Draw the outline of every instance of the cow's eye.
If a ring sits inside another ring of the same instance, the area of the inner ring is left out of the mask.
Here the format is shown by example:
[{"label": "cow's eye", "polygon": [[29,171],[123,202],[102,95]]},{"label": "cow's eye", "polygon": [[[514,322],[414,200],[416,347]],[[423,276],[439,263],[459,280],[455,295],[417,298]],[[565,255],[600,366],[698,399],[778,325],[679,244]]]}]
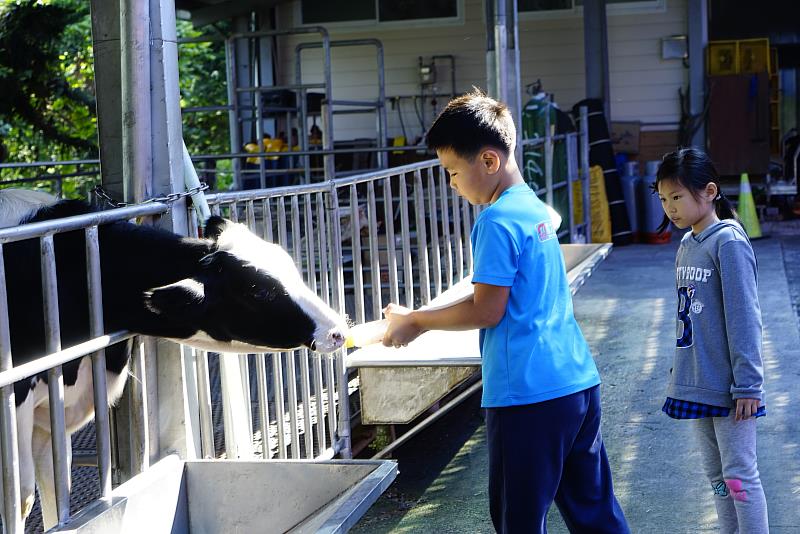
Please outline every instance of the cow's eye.
[{"label": "cow's eye", "polygon": [[259,289],[254,289],[251,294],[254,299],[260,301],[265,301],[270,299],[272,293],[270,290],[263,288]]}]

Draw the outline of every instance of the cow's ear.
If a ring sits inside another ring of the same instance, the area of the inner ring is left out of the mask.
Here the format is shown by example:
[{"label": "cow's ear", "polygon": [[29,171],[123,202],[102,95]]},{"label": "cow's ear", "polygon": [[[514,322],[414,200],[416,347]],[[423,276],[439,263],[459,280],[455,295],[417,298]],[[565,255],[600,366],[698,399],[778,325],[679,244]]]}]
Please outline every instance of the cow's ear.
[{"label": "cow's ear", "polygon": [[189,278],[175,283],[149,290],[144,293],[145,306],[154,313],[178,321],[196,318],[202,315],[206,306],[205,289],[204,285],[196,280]]},{"label": "cow's ear", "polygon": [[209,239],[216,241],[225,229],[233,223],[221,217],[215,215],[210,217],[206,222],[204,230],[204,236]]}]

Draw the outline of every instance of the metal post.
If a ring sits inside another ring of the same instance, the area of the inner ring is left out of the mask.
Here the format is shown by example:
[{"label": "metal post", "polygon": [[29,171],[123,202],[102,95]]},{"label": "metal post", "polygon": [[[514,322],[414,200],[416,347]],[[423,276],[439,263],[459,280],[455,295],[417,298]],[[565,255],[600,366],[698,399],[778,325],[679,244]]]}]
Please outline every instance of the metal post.
[{"label": "metal post", "polygon": [[[241,131],[239,116],[239,100],[236,91],[237,84],[236,67],[236,56],[234,48],[235,44],[232,40],[225,40],[226,64],[226,80],[229,111],[229,132],[231,152],[236,154],[242,150]],[[234,174],[234,185],[235,189],[242,189],[242,184],[241,169],[242,163],[240,158],[234,158],[232,162]]]},{"label": "metal post", "polygon": [[[174,0],[150,0],[150,40],[150,93],[152,128],[150,136],[152,144],[152,174],[146,177],[152,181],[153,194],[166,194],[184,191],[183,142],[178,77],[178,57]],[[173,452],[190,459],[200,456],[199,441],[195,435],[199,424],[194,423],[195,414],[190,413],[187,400],[192,396],[191,404],[197,404],[196,392],[190,385],[193,369],[180,346],[172,342],[161,340],[156,341],[146,340],[146,344],[159,352],[147,353],[148,364],[146,368],[151,375],[151,387],[147,394],[151,396],[150,407],[158,432],[151,436],[151,461]],[[159,225],[181,235],[188,235],[188,212],[185,198],[175,202],[171,211],[159,220]]]},{"label": "metal post", "polygon": [[[54,480],[58,525],[63,524],[69,517],[69,487],[70,479],[68,449],[64,407],[64,386],[61,365],[48,370],[48,385],[50,416],[50,428],[53,458]],[[50,354],[61,350],[57,279],[56,272],[54,239],[52,234],[41,237],[40,243],[41,253],[42,289],[45,324],[46,352]]]},{"label": "metal post", "polygon": [[122,98],[122,165],[125,202],[139,202],[152,196],[152,184],[144,178],[152,175],[151,113],[150,2],[131,0],[122,0],[120,4],[120,27],[121,39],[122,75],[120,87]]},{"label": "metal post", "polygon": [[[333,142],[331,130],[333,122],[330,101],[324,100],[321,105],[322,139],[324,152],[333,148]],[[325,152],[323,159],[324,176],[326,180],[332,180],[335,176],[335,162],[333,154]]]},{"label": "metal post", "polygon": [[102,177],[101,182],[108,192],[118,198],[123,197],[122,154],[122,123],[120,81],[122,73],[120,43],[120,2],[110,2],[103,0],[91,0],[92,38],[94,61],[99,144]]},{"label": "metal post", "polygon": [[375,181],[369,181],[367,185],[367,217],[369,229],[370,280],[371,287],[372,307],[372,313],[371,320],[375,320],[380,319],[382,308],[382,299],[381,288],[382,284],[380,263],[379,262],[379,250],[377,222],[377,210],[375,188]]},{"label": "metal post", "polygon": [[431,235],[430,241],[431,245],[432,259],[433,281],[435,296],[436,298],[441,294],[442,290],[441,261],[441,250],[438,229],[437,202],[436,189],[436,180],[434,170],[438,167],[434,166],[427,169],[427,186],[429,198],[429,220]]},{"label": "metal post", "polygon": [[471,216],[472,212],[471,207],[468,201],[464,199],[460,199],[460,204],[463,211],[462,220],[463,228],[464,258],[466,263],[467,273],[473,273],[473,263],[471,242],[470,238],[472,225]]},{"label": "metal post", "polygon": [[269,414],[268,397],[267,370],[266,354],[256,354],[256,368],[257,392],[259,404],[259,417],[262,445],[262,459],[269,459],[271,455],[271,443],[269,435]]},{"label": "metal post", "polygon": [[[332,102],[333,98],[332,91],[331,54],[330,38],[326,30],[322,30],[323,44],[323,67],[325,86],[325,98],[322,104],[321,111],[323,134],[323,150],[333,150],[333,129]],[[335,168],[333,154],[324,156],[325,179],[333,179],[335,176]]]},{"label": "metal post", "polygon": [[[383,149],[386,145],[387,139],[388,124],[385,93],[384,52],[382,43],[377,40],[377,64],[379,81],[378,110],[378,126],[379,140],[378,147]],[[388,153],[384,151],[378,152],[378,166],[381,168],[388,168]]]},{"label": "metal post", "polygon": [[405,290],[405,306],[409,308],[415,308],[414,297],[414,281],[410,242],[409,209],[408,204],[409,200],[407,191],[405,173],[400,173],[399,178],[400,200],[401,228],[401,232],[403,259],[403,267]]},{"label": "metal post", "polygon": [[455,240],[456,249],[455,252],[456,274],[458,281],[464,279],[464,244],[462,240],[461,225],[461,199],[454,190],[451,190],[451,202],[453,218],[453,236]]},{"label": "metal post", "polygon": [[[265,147],[263,141],[264,136],[263,127],[263,120],[262,97],[261,88],[263,84],[261,79],[260,66],[260,62],[256,60],[255,65],[256,70],[255,75],[255,84],[257,87],[254,93],[256,113],[255,121],[256,129],[256,142],[259,152],[265,151]],[[266,175],[265,177],[266,163],[264,157],[258,157],[259,167],[259,185],[261,189],[266,188]]]},{"label": "metal post", "polygon": [[299,351],[301,380],[301,396],[303,407],[303,420],[305,455],[307,459],[314,459],[313,440],[313,432],[311,418],[311,401],[309,367],[308,361],[309,359],[309,354],[308,350],[304,349]]},{"label": "metal post", "polygon": [[278,443],[278,459],[287,459],[285,424],[285,410],[284,395],[283,376],[282,353],[277,352],[272,354],[273,368],[273,387],[274,393]]},{"label": "metal post", "polygon": [[[24,530],[24,526],[21,516],[21,498],[20,473],[14,388],[13,384],[3,387],[0,391],[0,397],[3,401],[0,405],[0,443],[2,454],[3,520],[6,534],[21,534]],[[0,243],[0,372],[7,371],[13,367],[11,348],[5,272],[3,253],[3,245]]]},{"label": "metal post", "polygon": [[391,177],[388,177],[383,180],[383,188],[384,210],[386,229],[387,258],[388,266],[390,298],[390,302],[399,302],[399,285],[397,267],[396,250],[394,226],[394,218],[393,199],[391,187]]},{"label": "metal post", "polygon": [[[342,264],[341,233],[338,194],[335,184],[332,182],[327,196],[330,232],[333,273],[332,271],[333,291],[333,309],[342,315],[345,311],[344,286]],[[339,414],[337,428],[338,443],[334,443],[334,449],[339,451],[343,458],[351,458],[349,394],[348,385],[348,371],[345,363],[344,352],[341,351],[331,356],[335,367],[333,375],[337,378],[332,382],[338,382],[338,394]],[[334,410],[334,404],[329,404],[329,410]],[[328,384],[329,389],[332,384]]]},{"label": "metal post", "polygon": [[298,403],[297,400],[297,385],[296,356],[296,352],[285,352],[286,372],[286,382],[288,397],[288,405],[287,407],[289,415],[290,431],[290,446],[292,459],[300,459],[300,449],[299,430],[297,412]]},{"label": "metal post", "polygon": [[131,342],[131,360],[129,366],[130,379],[126,384],[125,393],[115,407],[116,412],[114,432],[117,438],[116,443],[118,454],[117,458],[119,471],[116,475],[120,483],[139,473],[148,467],[150,462],[151,424],[148,412],[150,406],[147,395],[149,381],[145,362],[142,338],[137,336]]},{"label": "metal post", "polygon": [[[92,370],[97,452],[102,499],[109,500],[111,496],[111,451],[109,414],[106,378],[106,365],[105,350],[101,350],[92,355]],[[90,337],[95,338],[101,336],[105,333],[103,314],[101,273],[98,226],[93,226],[86,229],[86,246],[88,291],[90,302],[89,310],[90,316]]]},{"label": "metal post", "polygon": [[416,219],[416,230],[419,280],[420,288],[420,298],[422,304],[428,304],[431,298],[430,293],[430,276],[428,264],[428,251],[427,234],[425,224],[425,205],[424,194],[421,175],[421,171],[418,169],[414,171],[414,203]]},{"label": "metal post", "polygon": [[[298,138],[300,142],[300,149],[304,152],[309,150],[308,110],[307,107],[308,101],[308,92],[304,90],[299,91],[300,100],[299,121],[302,129],[298,129]],[[304,173],[302,182],[307,184],[311,182],[311,157],[307,155],[302,156]]]},{"label": "metal post", "polygon": [[585,106],[581,106],[579,111],[580,115],[580,141],[582,185],[582,200],[584,219],[584,226],[587,244],[592,242],[592,227],[590,197],[590,189],[591,183],[590,170],[589,145],[588,108]]},{"label": "metal post", "polygon": [[516,126],[515,158],[520,169],[522,167],[523,162],[522,155],[522,73],[520,63],[520,59],[519,20],[518,0],[509,0],[509,11],[512,22],[511,31],[511,35],[513,39],[513,46],[510,51],[513,68],[513,75],[509,81],[513,97],[508,103]]},{"label": "metal post", "polygon": [[506,0],[486,0],[487,14],[486,22],[489,35],[487,57],[487,83],[489,95],[501,101],[507,102],[508,90],[507,65],[508,51],[507,40],[508,36],[507,27],[507,19]]},{"label": "metal post", "polygon": [[453,285],[453,250],[450,229],[450,221],[448,203],[448,189],[445,176],[446,172],[443,166],[439,166],[439,185],[441,201],[442,224],[445,262],[445,282],[447,289]]},{"label": "metal post", "polygon": [[204,351],[196,350],[197,373],[198,381],[197,385],[198,391],[198,402],[200,418],[201,448],[202,458],[215,458],[214,432],[213,421],[208,362],[208,354]]},{"label": "metal post", "polygon": [[353,273],[354,287],[355,311],[356,323],[360,324],[365,322],[364,288],[361,251],[360,218],[358,202],[358,196],[356,184],[349,185],[350,195],[350,211],[351,241]]},{"label": "metal post", "polygon": [[570,243],[577,243],[575,229],[574,212],[573,181],[576,179],[575,174],[577,158],[576,141],[576,135],[573,133],[568,133],[565,138],[566,148],[567,170],[567,184],[568,212],[567,216],[568,220]]},{"label": "metal post", "polygon": [[252,458],[251,436],[249,429],[249,407],[244,398],[244,390],[242,386],[242,377],[240,361],[240,354],[224,353],[219,355],[220,378],[223,397],[223,414],[226,454],[228,458]]},{"label": "metal post", "polygon": [[[708,16],[706,0],[689,0],[688,5],[689,86],[689,112],[694,117],[700,117],[703,111],[705,102],[705,75],[706,69],[705,62],[706,58],[705,51],[708,41]],[[703,119],[699,124],[691,139],[691,146],[705,147],[705,123]]]},{"label": "metal post", "polygon": [[551,133],[551,128],[550,111],[551,105],[549,97],[545,97],[542,101],[542,106],[544,107],[545,121],[545,141],[543,146],[544,152],[544,167],[546,194],[546,202],[552,207],[554,202],[553,181],[553,153],[554,145]]},{"label": "metal post", "polygon": [[611,120],[610,109],[609,70],[606,11],[606,0],[585,0],[583,11],[586,90],[586,98],[594,98],[602,100],[606,117]]}]

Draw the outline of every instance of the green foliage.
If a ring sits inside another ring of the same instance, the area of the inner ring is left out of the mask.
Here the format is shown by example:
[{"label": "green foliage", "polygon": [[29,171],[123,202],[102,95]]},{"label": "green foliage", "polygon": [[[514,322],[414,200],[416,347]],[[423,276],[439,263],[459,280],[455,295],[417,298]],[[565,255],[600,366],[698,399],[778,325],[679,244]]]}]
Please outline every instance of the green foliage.
[{"label": "green foliage", "polygon": [[[189,108],[211,106],[221,106],[227,104],[227,93],[224,42],[215,42],[185,43],[179,45],[179,80],[181,95],[181,108]],[[214,154],[227,153],[229,148],[228,110],[183,112],[183,136],[190,154]],[[232,183],[230,160],[220,160],[216,166],[218,179],[216,189],[228,189]],[[178,38],[192,38],[200,36],[204,33],[193,28],[190,22],[178,21],[177,30]]]},{"label": "green foliage", "polygon": [[[97,158],[93,65],[89,3],[82,0],[0,0],[0,108],[0,161],[24,162],[28,161]],[[29,178],[28,185],[51,190],[52,181],[46,178],[57,173],[72,174],[81,171],[73,166],[35,170],[20,175],[20,171],[0,170],[0,179]],[[84,178],[65,181],[63,193],[67,196],[78,195]]]},{"label": "green foliage", "polygon": [[[0,0],[0,163],[85,159],[98,158],[93,55],[89,2],[85,0]],[[222,42],[179,44],[179,78],[182,107],[220,106],[227,103],[224,46]],[[65,175],[62,194],[68,197],[82,195],[98,178],[97,167],[83,165],[25,169],[0,169],[0,182],[16,179],[26,179],[25,186],[55,191],[54,176]],[[228,113],[224,110],[183,114],[183,134],[191,154],[227,153],[229,149]],[[231,183],[231,161],[223,160],[217,164],[217,189],[226,189]],[[200,36],[201,32],[192,28],[190,22],[178,21],[178,38]]]}]

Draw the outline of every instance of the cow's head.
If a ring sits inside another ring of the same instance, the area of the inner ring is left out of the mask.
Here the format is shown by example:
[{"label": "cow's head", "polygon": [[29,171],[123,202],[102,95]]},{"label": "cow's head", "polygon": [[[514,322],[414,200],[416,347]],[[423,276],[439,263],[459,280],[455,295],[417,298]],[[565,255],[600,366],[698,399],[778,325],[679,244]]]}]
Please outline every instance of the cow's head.
[{"label": "cow's head", "polygon": [[319,352],[331,352],[343,346],[347,332],[346,322],[306,286],[291,257],[279,246],[262,240],[242,225],[212,216],[206,224],[205,235],[213,243],[213,251],[202,259],[199,274],[172,284],[151,290],[146,296],[147,307],[168,319],[190,324],[198,329],[197,333],[181,342],[200,348],[222,352],[253,352],[283,350],[306,347]]}]

